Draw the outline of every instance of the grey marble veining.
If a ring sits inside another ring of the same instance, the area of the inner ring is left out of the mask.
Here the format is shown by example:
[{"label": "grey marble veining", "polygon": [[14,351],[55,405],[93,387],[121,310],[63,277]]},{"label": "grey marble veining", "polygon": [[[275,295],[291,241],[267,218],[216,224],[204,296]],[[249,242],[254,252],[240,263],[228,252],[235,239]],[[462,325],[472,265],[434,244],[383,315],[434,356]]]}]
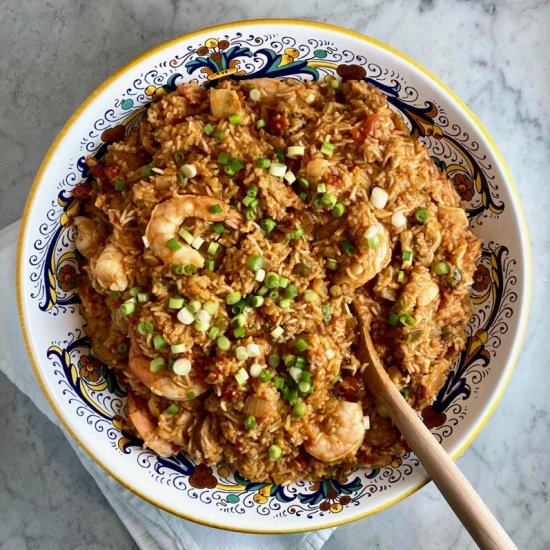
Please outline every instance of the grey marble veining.
[{"label": "grey marble veining", "polygon": [[[550,328],[547,311],[550,298],[550,193],[547,164],[550,159],[550,109],[546,92],[550,84],[550,1],[463,2],[387,0],[378,2],[354,0],[345,2],[249,0],[238,3],[215,0],[209,2],[165,0],[130,2],[48,0],[4,0],[0,5],[0,167],[0,228],[20,217],[32,179],[47,148],[69,115],[104,78],[149,48],[171,38],[205,26],[246,18],[289,17],[326,21],[364,32],[410,55],[449,85],[480,118],[499,146],[518,185],[530,227],[534,267],[533,302],[526,340],[512,381],[492,418],[458,464],[521,548],[540,549],[550,547],[548,488],[550,439],[548,355]],[[132,548],[130,538],[60,433],[0,376],[0,548]],[[408,499],[370,518],[335,530],[326,548],[475,548],[432,484]]]}]

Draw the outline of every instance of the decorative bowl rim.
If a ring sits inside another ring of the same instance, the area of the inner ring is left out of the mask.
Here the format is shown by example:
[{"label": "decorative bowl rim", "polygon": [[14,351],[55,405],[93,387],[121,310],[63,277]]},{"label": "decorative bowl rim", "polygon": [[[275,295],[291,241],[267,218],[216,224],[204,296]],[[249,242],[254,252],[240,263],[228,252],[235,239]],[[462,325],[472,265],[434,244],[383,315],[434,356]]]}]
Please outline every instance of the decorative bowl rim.
[{"label": "decorative bowl rim", "polygon": [[65,136],[96,97],[114,82],[151,56],[177,44],[208,32],[218,32],[233,28],[260,25],[283,25],[323,29],[359,39],[392,54],[417,70],[451,97],[487,141],[489,150],[494,154],[497,163],[504,173],[506,183],[515,201],[515,206],[520,222],[518,229],[521,243],[525,249],[525,260],[524,273],[527,277],[523,305],[519,312],[519,329],[513,337],[512,351],[508,360],[508,370],[496,389],[490,406],[483,417],[479,418],[470,436],[452,456],[454,461],[466,450],[486,424],[502,397],[515,368],[526,332],[532,293],[532,260],[528,226],[517,187],[510,171],[495,142],[480,121],[458,96],[437,77],[411,58],[388,45],[367,35],[338,26],[322,22],[297,19],[274,18],[270,19],[254,19],[224,23],[203,28],[174,38],[146,51],[109,76],[75,110],[54,139],[38,169],[28,196],[22,219],[18,242],[16,266],[16,289],[19,320],[28,357],[41,388],[49,404],[64,427],[84,451],[104,470],[124,487],[151,504],[184,519],[207,526],[237,532],[263,534],[279,534],[303,532],[334,527],[362,519],[381,511],[406,498],[426,485],[430,480],[427,476],[415,486],[383,504],[343,519],[318,525],[284,530],[254,529],[206,521],[178,511],[158,502],[152,497],[143,493],[139,489],[124,482],[121,477],[110,469],[81,439],[58,408],[43,379],[33,352],[25,318],[23,302],[23,247],[26,237],[29,214],[37,191],[42,181],[44,172]]}]

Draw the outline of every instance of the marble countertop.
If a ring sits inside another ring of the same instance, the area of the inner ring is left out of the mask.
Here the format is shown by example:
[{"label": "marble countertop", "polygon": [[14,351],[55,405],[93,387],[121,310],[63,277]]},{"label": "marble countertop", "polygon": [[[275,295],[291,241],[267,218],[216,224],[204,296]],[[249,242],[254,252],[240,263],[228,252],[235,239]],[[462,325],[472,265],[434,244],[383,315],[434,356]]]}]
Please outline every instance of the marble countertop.
[{"label": "marble countertop", "polygon": [[[550,1],[461,2],[388,0],[331,2],[320,0],[261,2],[246,0],[240,3],[163,0],[113,2],[5,0],[0,5],[0,73],[3,79],[0,88],[0,229],[20,217],[32,180],[48,147],[70,114],[107,76],[150,47],[200,27],[246,18],[290,17],[325,21],[357,30],[389,44],[414,58],[449,85],[473,110],[497,142],[517,182],[530,227],[534,262],[533,302],[527,336],[512,380],[491,420],[457,463],[521,548],[550,548],[550,533],[548,493],[550,437],[548,356],[550,285],[550,189],[545,168],[550,157],[550,108],[546,93],[550,80]],[[133,548],[133,541],[62,435],[39,411],[0,374],[0,548]],[[475,548],[432,483],[411,497],[376,515],[335,530],[325,548]]]}]

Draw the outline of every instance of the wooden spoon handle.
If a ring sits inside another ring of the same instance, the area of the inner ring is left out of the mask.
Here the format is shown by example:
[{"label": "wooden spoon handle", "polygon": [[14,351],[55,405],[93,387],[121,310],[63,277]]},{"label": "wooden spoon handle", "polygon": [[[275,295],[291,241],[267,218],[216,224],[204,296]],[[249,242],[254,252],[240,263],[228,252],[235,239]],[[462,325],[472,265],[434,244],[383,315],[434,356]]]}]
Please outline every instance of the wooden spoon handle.
[{"label": "wooden spoon handle", "polygon": [[407,402],[403,398],[390,379],[381,362],[359,312],[359,308],[354,305],[359,326],[364,351],[368,360],[364,373],[365,380],[370,391],[385,408],[400,431],[444,497],[480,548],[489,550],[518,549],[471,485]]},{"label": "wooden spoon handle", "polygon": [[443,448],[437,441],[415,413],[409,406],[403,407],[403,398],[392,383],[380,398],[381,403],[389,410],[396,425],[405,438],[408,444],[420,460],[428,473],[460,520],[478,545],[483,549],[517,549],[515,545],[478,494]]}]

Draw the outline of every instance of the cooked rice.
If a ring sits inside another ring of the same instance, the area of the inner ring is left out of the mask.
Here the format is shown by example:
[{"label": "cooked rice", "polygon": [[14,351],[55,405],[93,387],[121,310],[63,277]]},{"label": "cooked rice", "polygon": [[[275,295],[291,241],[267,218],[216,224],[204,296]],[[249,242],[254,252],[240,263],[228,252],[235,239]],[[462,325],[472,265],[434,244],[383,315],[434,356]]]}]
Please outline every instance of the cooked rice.
[{"label": "cooked rice", "polygon": [[[393,382],[417,411],[431,403],[466,341],[464,328],[471,314],[469,292],[481,242],[472,235],[452,182],[436,168],[423,145],[411,137],[402,119],[388,107],[384,94],[363,82],[347,81],[338,90],[323,82],[263,81],[226,81],[209,90],[193,84],[184,85],[153,103],[142,123],[119,142],[111,144],[102,159],[89,158],[90,182],[79,185],[74,195],[84,200],[82,216],[92,220],[92,229],[81,221],[77,246],[83,255],[79,287],[94,355],[121,374],[129,387],[130,425],[149,447],[163,455],[186,451],[198,462],[230,464],[249,480],[287,483],[300,479],[316,480],[349,472],[354,466],[381,467],[405,451],[403,439],[363,384],[361,363],[355,355],[357,342],[356,322],[347,304],[359,300],[376,348]],[[234,230],[228,222],[222,235],[215,232],[212,222],[199,217],[178,216],[172,236],[187,246],[177,234],[180,224],[194,237],[205,239],[199,251],[206,259],[208,243],[220,244],[213,257],[214,271],[202,267],[192,275],[175,274],[167,243],[151,243],[145,235],[156,206],[185,195],[216,197],[222,209],[238,211],[243,218]],[[266,273],[274,272],[296,286],[298,294],[285,309],[283,288],[277,297],[266,292],[262,306],[244,308],[244,337],[234,337],[235,315],[225,297],[234,291],[246,298],[264,291],[246,262],[252,256],[262,256]],[[230,350],[222,351],[210,335],[180,321],[168,302],[175,294],[189,301],[214,302],[219,308],[208,324],[230,339]],[[338,452],[339,443],[347,437],[336,423],[337,409],[343,402],[360,403],[363,415],[364,437],[355,448]],[[303,355],[314,391],[292,394],[296,388],[282,359],[277,369],[268,365],[268,355]],[[298,178],[292,184],[255,165],[262,158],[284,163]],[[255,219],[246,222],[244,199],[250,186],[257,185],[259,204],[248,214]],[[235,175],[227,175],[219,158],[220,151],[244,162]],[[256,343],[261,356],[239,361],[234,348]],[[328,436],[329,448],[322,461],[310,453],[323,432]],[[375,186],[388,192],[387,204],[375,210],[369,199]],[[189,375],[177,375],[169,366],[182,357],[192,361]],[[268,380],[243,376],[256,362],[273,376]],[[363,285],[362,277],[385,251],[388,256]],[[268,235],[260,228],[259,220],[271,217],[278,226]],[[292,158],[280,156],[291,146],[304,146],[304,155]],[[397,210],[406,215],[406,225],[397,229],[390,219]],[[333,217],[331,209],[334,198],[346,208],[342,217]],[[156,357],[164,358],[164,369],[151,373],[149,362]],[[380,223],[379,241],[368,241],[364,234]],[[198,174],[186,179],[181,175],[182,163],[193,166]],[[308,343],[307,351],[297,352],[294,344],[299,337]],[[121,304],[134,299],[134,312],[121,312]],[[303,404],[303,417],[292,413],[295,402]],[[290,240],[284,235],[301,229],[304,236]],[[273,461],[268,452],[275,445],[282,455]],[[259,102],[249,98],[252,87],[261,91]],[[414,219],[419,209],[427,210],[427,221]],[[239,113],[240,124],[230,124],[227,115]],[[184,344],[183,353],[171,353],[172,344]],[[349,256],[343,249],[344,239],[355,247]],[[160,334],[169,345],[154,349]],[[277,377],[284,379],[287,390],[275,387]],[[358,284],[343,274],[358,272]],[[323,193],[331,193],[325,205],[318,203]],[[150,247],[165,247],[161,258]],[[277,326],[284,331],[279,337],[270,335]],[[151,333],[142,330],[145,322],[153,324]],[[325,141],[333,151],[320,152]],[[258,120],[266,121],[266,127],[257,130]],[[172,397],[161,396],[169,385]]]}]

